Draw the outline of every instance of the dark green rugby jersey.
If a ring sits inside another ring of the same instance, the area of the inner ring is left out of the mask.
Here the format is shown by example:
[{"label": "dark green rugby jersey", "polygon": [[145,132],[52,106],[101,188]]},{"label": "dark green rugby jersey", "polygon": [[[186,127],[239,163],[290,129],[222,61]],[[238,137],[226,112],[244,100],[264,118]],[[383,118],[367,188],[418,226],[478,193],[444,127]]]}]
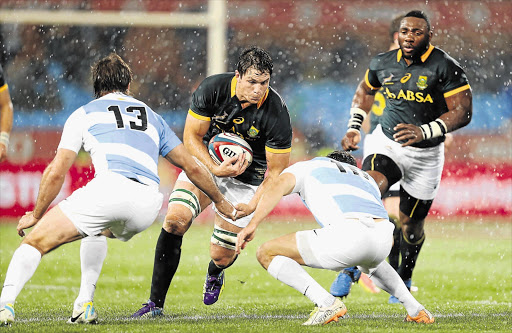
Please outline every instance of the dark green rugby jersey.
[{"label": "dark green rugby jersey", "polygon": [[7,85],[4,78],[2,66],[0,64],[0,92],[6,89],[7,89]]},{"label": "dark green rugby jersey", "polygon": [[189,114],[198,119],[211,122],[207,133],[203,138],[204,145],[208,145],[210,139],[217,134],[223,132],[235,133],[247,141],[253,150],[253,162],[244,173],[235,178],[241,181],[253,185],[260,185],[267,169],[266,156],[266,151],[273,153],[287,153],[291,151],[292,131],[289,113],[285,103],[277,92],[271,86],[257,105],[252,105],[242,110],[240,102],[235,95],[235,89],[237,81],[234,73],[225,73],[208,77],[202,82],[192,96]]},{"label": "dark green rugby jersey", "polygon": [[380,122],[380,120],[379,120],[382,115],[386,105],[386,101],[384,96],[382,93],[382,89],[380,89],[375,95],[374,103],[373,104],[371,108],[370,127],[369,133],[372,133],[373,131]]},{"label": "dark green rugby jersey", "polygon": [[[409,67],[403,58],[400,49],[380,54],[372,59],[370,66],[365,76],[366,84],[373,89],[378,89],[382,86],[382,93],[385,97],[386,103],[383,114],[379,121],[386,136],[393,140],[394,128],[399,123],[413,124],[419,126],[432,121],[448,111],[445,98],[470,88],[466,75],[456,60],[440,49],[430,45],[428,49],[421,57],[421,62],[413,63]],[[421,148],[437,146],[444,141],[444,136],[418,142],[412,146]]]}]

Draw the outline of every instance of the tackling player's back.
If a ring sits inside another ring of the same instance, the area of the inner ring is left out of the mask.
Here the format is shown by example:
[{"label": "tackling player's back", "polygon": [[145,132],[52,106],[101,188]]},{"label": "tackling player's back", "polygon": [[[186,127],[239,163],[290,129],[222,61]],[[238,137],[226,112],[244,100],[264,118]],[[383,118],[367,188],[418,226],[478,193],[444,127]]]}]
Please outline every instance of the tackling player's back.
[{"label": "tackling player's back", "polygon": [[159,184],[157,168],[159,154],[164,156],[181,142],[160,116],[145,104],[131,97],[121,93],[110,93],[76,110],[69,118],[65,125],[59,148],[64,148],[78,152],[83,143],[84,150],[90,153],[97,174],[108,170],[136,180],[145,184]]},{"label": "tackling player's back", "polygon": [[336,223],[343,220],[342,216],[348,217],[355,214],[361,213],[377,218],[389,218],[383,206],[377,185],[374,180],[363,171],[354,166],[325,157],[319,157],[312,160],[297,163],[283,171],[293,173],[296,179],[296,185],[291,193],[298,193],[321,226]]}]

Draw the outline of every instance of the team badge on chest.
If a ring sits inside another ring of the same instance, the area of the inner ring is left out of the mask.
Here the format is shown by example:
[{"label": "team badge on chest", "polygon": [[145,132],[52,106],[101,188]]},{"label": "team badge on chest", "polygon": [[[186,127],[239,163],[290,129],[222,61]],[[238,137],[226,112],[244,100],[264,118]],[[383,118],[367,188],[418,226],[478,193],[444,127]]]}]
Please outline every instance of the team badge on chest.
[{"label": "team badge on chest", "polygon": [[421,90],[423,90],[428,87],[427,82],[427,76],[419,76],[419,78],[416,84],[417,84],[417,87]]},{"label": "team badge on chest", "polygon": [[259,132],[260,131],[253,126],[251,126],[251,127],[248,131],[248,133],[249,137],[253,137],[252,138],[257,136]]}]

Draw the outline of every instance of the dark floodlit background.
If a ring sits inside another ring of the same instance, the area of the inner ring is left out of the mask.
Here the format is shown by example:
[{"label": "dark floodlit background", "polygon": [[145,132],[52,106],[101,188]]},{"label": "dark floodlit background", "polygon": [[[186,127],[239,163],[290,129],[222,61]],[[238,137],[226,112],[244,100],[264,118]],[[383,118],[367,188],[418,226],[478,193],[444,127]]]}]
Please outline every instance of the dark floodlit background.
[{"label": "dark floodlit background", "polygon": [[[434,206],[434,212],[444,216],[455,215],[493,214],[510,216],[512,207],[512,100],[511,79],[512,45],[512,1],[383,1],[278,0],[260,1],[228,0],[226,22],[225,69],[233,72],[240,49],[250,45],[257,45],[269,50],[274,60],[274,71],[271,84],[283,97],[290,111],[294,128],[293,161],[305,159],[339,147],[339,142],[345,131],[352,97],[367,68],[370,58],[386,50],[391,42],[388,33],[389,22],[397,15],[413,9],[421,9],[429,14],[434,31],[433,44],[443,49],[459,62],[466,71],[473,90],[474,114],[470,125],[454,133],[454,143],[448,150],[442,189]],[[0,213],[11,215],[30,206],[38,185],[37,171],[53,156],[63,124],[70,113],[93,98],[89,67],[96,61],[114,50],[129,62],[135,75],[131,90],[133,96],[144,101],[165,118],[173,130],[181,136],[191,93],[208,74],[207,55],[209,51],[208,32],[204,24],[192,27],[116,26],[96,24],[45,24],[17,23],[13,18],[1,20],[1,10],[37,10],[110,11],[141,14],[157,12],[174,13],[202,13],[208,11],[208,0],[168,1],[127,0],[84,1],[0,1],[0,33],[1,61],[15,108],[14,127],[8,168],[0,175],[3,196],[0,200]],[[89,167],[87,157],[78,160],[77,178]],[[169,188],[175,177],[162,172],[162,187]],[[81,182],[71,181],[69,191]]]}]

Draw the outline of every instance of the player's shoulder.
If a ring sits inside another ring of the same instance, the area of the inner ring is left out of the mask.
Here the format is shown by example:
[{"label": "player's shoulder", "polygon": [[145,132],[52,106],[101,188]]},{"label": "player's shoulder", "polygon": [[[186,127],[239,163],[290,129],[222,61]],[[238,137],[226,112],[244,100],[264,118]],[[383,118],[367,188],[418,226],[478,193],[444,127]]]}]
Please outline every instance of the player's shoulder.
[{"label": "player's shoulder", "polygon": [[389,51],[380,53],[375,56],[371,59],[370,66],[373,67],[385,67],[390,65],[391,64],[397,63],[399,49]]},{"label": "player's shoulder", "polygon": [[283,111],[288,112],[288,110],[286,104],[284,100],[281,96],[273,87],[269,87],[269,90],[267,99],[272,109],[282,110]]},{"label": "player's shoulder", "polygon": [[437,47],[434,47],[430,56],[434,61],[440,65],[454,65],[458,67],[461,67],[459,62],[452,57],[445,51]]}]

